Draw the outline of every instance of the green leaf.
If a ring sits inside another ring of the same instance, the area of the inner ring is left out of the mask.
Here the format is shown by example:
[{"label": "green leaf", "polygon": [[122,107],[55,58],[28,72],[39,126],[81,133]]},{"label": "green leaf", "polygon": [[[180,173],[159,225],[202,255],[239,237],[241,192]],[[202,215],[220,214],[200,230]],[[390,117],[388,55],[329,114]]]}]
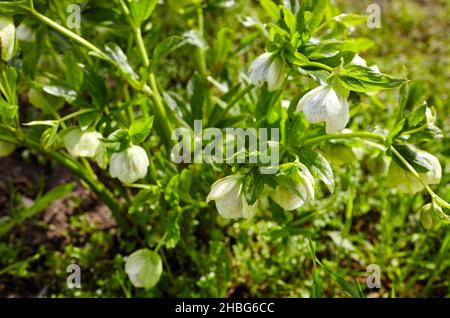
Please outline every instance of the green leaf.
[{"label": "green leaf", "polygon": [[127,129],[119,129],[110,134],[104,141],[106,147],[110,149],[114,152],[119,152],[123,151],[129,147],[130,142],[130,138],[129,133]]},{"label": "green leaf", "polygon": [[253,205],[257,200],[261,194],[264,188],[264,182],[262,177],[259,173],[257,168],[253,168],[244,176],[243,183],[243,189],[246,200],[249,205]]},{"label": "green leaf", "polygon": [[292,36],[296,31],[296,22],[297,24],[296,18],[292,12],[286,8],[282,8],[281,10],[283,21],[284,22],[287,29]]},{"label": "green leaf", "polygon": [[334,179],[334,175],[331,167],[327,160],[319,153],[304,149],[301,149],[299,156],[301,162],[305,164],[315,179],[319,179],[326,185],[330,192],[333,192],[335,186]]},{"label": "green leaf", "polygon": [[369,92],[383,89],[394,88],[403,84],[408,80],[403,78],[390,76],[385,74],[378,73],[371,69],[360,65],[350,64],[346,66],[338,73],[337,78],[342,85],[348,89],[352,91],[361,92]]},{"label": "green leaf", "polygon": [[260,0],[260,3],[263,8],[270,17],[274,20],[279,20],[280,18],[280,16],[277,4],[271,0]]},{"label": "green leaf", "polygon": [[338,283],[351,297],[356,298],[361,298],[361,296],[360,292],[357,287],[353,286],[351,283],[347,282],[344,278],[327,267],[328,266],[323,265],[323,269],[328,273],[330,274],[336,279]]},{"label": "green leaf", "polygon": [[66,102],[70,104],[74,102],[78,97],[78,95],[77,91],[72,89],[60,86],[52,85],[44,85],[42,88],[44,92],[53,96],[59,97],[63,98]]},{"label": "green leaf", "polygon": [[2,98],[0,96],[0,116],[2,123],[9,125],[12,125],[14,119],[17,115],[18,111],[18,106],[11,105]]},{"label": "green leaf", "polygon": [[7,102],[11,105],[18,105],[17,99],[16,86],[17,76],[17,72],[15,68],[2,63],[0,63],[0,91],[4,96]]},{"label": "green leaf", "polygon": [[137,81],[138,77],[136,73],[135,73],[133,69],[130,65],[127,57],[120,47],[116,44],[115,43],[111,43],[105,46],[105,50],[110,58],[113,60],[122,71],[125,75],[127,75],[133,79]]},{"label": "green leaf", "polygon": [[[433,166],[426,157],[424,157],[411,146],[406,144],[395,144],[394,147],[411,166],[419,173],[424,173],[434,168]],[[395,156],[393,156],[394,160],[402,167],[406,170],[408,170],[400,160]]]},{"label": "green leaf", "polygon": [[334,20],[342,24],[347,27],[353,27],[366,22],[367,20],[367,16],[355,14],[341,14],[335,17],[334,16]]},{"label": "green leaf", "polygon": [[162,273],[162,264],[161,257],[156,252],[146,249],[140,249],[129,256],[126,262],[125,267],[125,271],[128,275],[132,283],[135,287],[149,289],[154,287],[158,282]]},{"label": "green leaf", "polygon": [[81,114],[76,117],[80,126],[81,130],[86,130],[94,121],[98,119],[101,115],[99,112],[95,111],[91,111],[83,114]]},{"label": "green leaf", "polygon": [[145,140],[150,133],[153,126],[154,119],[153,115],[152,117],[141,118],[134,121],[130,127],[129,130],[130,137],[133,144],[139,144],[145,141]]},{"label": "green leaf", "polygon": [[153,64],[155,65],[159,63],[163,58],[169,54],[182,46],[187,43],[186,39],[180,36],[171,36],[163,41],[157,45],[153,52]]},{"label": "green leaf", "polygon": [[269,197],[269,202],[273,217],[278,224],[282,225],[286,225],[288,222],[288,218],[285,212],[282,207],[281,207],[274,201]]},{"label": "green leaf", "polygon": [[328,4],[328,0],[315,0],[313,3],[312,15],[310,20],[309,21],[309,31],[312,33],[320,24],[323,18],[326,8]]},{"label": "green leaf", "polygon": [[0,1],[0,13],[3,15],[23,14],[27,14],[28,13],[30,9],[27,3],[30,1],[21,0],[19,1]]},{"label": "green leaf", "polygon": [[14,226],[22,222],[26,219],[31,217],[38,213],[43,211],[53,202],[57,200],[61,199],[67,195],[72,192],[75,187],[75,183],[68,183],[63,185],[55,187],[43,196],[35,200],[33,204],[29,207],[25,209],[18,212],[14,217],[7,217],[0,219],[0,235],[4,235]]},{"label": "green leaf", "polygon": [[203,115],[203,111],[206,98],[206,90],[205,83],[202,77],[197,73],[196,73],[188,83],[187,91],[191,106],[193,119],[201,119]]},{"label": "green leaf", "polygon": [[74,55],[71,51],[69,51],[64,55],[65,73],[65,80],[68,85],[72,88],[79,91],[83,83],[83,78],[84,74],[82,69],[78,63]]},{"label": "green leaf", "polygon": [[154,10],[158,1],[159,0],[129,0],[130,4],[130,12],[133,19],[136,23],[139,26],[146,20],[148,19]]}]

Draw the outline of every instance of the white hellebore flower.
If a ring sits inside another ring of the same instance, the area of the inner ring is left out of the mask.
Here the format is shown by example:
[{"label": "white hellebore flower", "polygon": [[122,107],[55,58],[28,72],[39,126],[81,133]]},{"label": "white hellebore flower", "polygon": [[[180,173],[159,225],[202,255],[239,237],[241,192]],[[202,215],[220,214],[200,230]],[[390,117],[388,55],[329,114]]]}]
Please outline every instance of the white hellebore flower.
[{"label": "white hellebore flower", "polygon": [[303,96],[298,103],[296,111],[303,111],[308,122],[311,123],[326,122],[326,133],[334,133],[346,127],[349,119],[349,106],[346,98],[340,95],[330,86],[319,86]]},{"label": "white hellebore flower", "polygon": [[234,174],[221,179],[217,181],[211,186],[211,190],[206,200],[207,203],[213,200],[215,201],[217,210],[221,216],[228,219],[239,218],[249,218],[253,216],[258,203],[258,201],[251,206],[247,204],[242,187],[242,182],[243,176],[239,174]]},{"label": "white hellebore flower", "polygon": [[438,159],[434,156],[427,152],[419,150],[416,150],[419,156],[430,164],[431,168],[429,171],[422,173],[418,173],[420,180],[411,172],[400,166],[393,160],[391,162],[388,173],[388,181],[391,186],[395,187],[401,191],[407,193],[415,193],[420,191],[424,189],[422,182],[428,185],[435,184],[439,184],[441,179],[442,173],[442,169]]},{"label": "white hellebore flower", "polygon": [[67,133],[64,137],[64,144],[69,153],[73,156],[78,157],[93,157],[95,156],[100,145],[102,136],[99,132],[93,131],[83,131],[78,128],[76,128]]},{"label": "white hellebore flower", "polygon": [[280,88],[283,82],[285,74],[285,65],[283,61],[279,58],[275,56],[271,53],[263,53],[254,60],[250,67],[249,71],[249,75],[251,82],[255,85],[259,85],[264,82],[268,82],[268,91],[274,91]]},{"label": "white hellebore flower", "polygon": [[142,178],[146,176],[149,164],[149,160],[146,151],[142,147],[133,145],[132,146],[123,151],[118,153],[114,153],[111,158],[110,168],[109,170],[111,177],[119,179],[122,183],[129,184],[133,183]]},{"label": "white hellebore flower", "polygon": [[16,47],[16,32],[13,20],[11,17],[7,17],[3,16],[4,17],[0,17],[0,40],[1,56],[1,60],[8,61],[14,56]]},{"label": "white hellebore flower", "polygon": [[[314,186],[315,182],[313,177],[309,171],[305,166],[301,165],[300,168],[302,170],[298,170],[290,176],[296,187],[297,192],[295,192],[283,185],[279,185],[275,188],[274,192],[271,196],[274,201],[285,210],[288,211],[296,210],[304,204],[314,199]],[[301,193],[301,196],[297,195]]]}]

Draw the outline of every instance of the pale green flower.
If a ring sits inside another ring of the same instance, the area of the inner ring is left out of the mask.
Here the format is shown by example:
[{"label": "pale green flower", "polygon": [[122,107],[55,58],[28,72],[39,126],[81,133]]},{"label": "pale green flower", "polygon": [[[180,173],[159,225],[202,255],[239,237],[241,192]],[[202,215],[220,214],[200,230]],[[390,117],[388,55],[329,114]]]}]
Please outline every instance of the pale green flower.
[{"label": "pale green flower", "polygon": [[271,53],[263,53],[254,60],[250,67],[249,71],[249,75],[251,82],[255,85],[259,85],[267,81],[269,91],[274,91],[280,88],[283,82],[285,75],[285,64],[280,58],[275,56]]},{"label": "pale green flower", "polygon": [[345,97],[340,95],[330,86],[319,86],[303,96],[298,103],[296,111],[303,111],[308,122],[311,123],[326,122],[326,133],[334,133],[346,127],[349,120],[349,106]]},{"label": "pale green flower", "polygon": [[130,184],[135,182],[140,179],[144,178],[147,174],[147,170],[149,165],[149,161],[148,156],[146,152],[142,147],[133,145],[132,146],[123,151],[118,153],[114,153],[111,158],[110,168],[109,170],[111,177],[117,178],[122,182],[126,184]]},{"label": "pale green flower", "polygon": [[391,186],[396,188],[403,192],[408,193],[415,193],[420,191],[424,189],[423,183],[428,185],[435,184],[439,184],[441,179],[442,173],[442,169],[438,159],[434,156],[424,151],[416,150],[419,156],[430,164],[431,169],[424,173],[418,173],[420,180],[411,172],[400,166],[393,159],[391,162],[388,173],[388,182]]},{"label": "pale green flower", "polygon": [[4,61],[9,61],[14,56],[16,49],[16,32],[13,19],[10,17],[2,16],[4,17],[0,17],[0,36],[1,58]]},{"label": "pale green flower", "polygon": [[258,204],[258,201],[251,206],[247,204],[242,187],[242,182],[243,176],[239,174],[234,174],[221,179],[217,181],[211,186],[211,190],[207,198],[206,202],[215,201],[217,210],[221,216],[228,219],[241,218],[251,218],[254,214],[256,208]]},{"label": "pale green flower", "polygon": [[[288,211],[296,210],[297,209],[306,203],[314,199],[314,186],[315,182],[313,177],[307,168],[303,165],[299,165],[299,169],[297,169],[292,173],[289,176],[293,182],[296,188],[297,192],[293,191],[284,185],[278,185],[271,196],[272,199],[285,210]],[[301,196],[297,195],[301,193]]]},{"label": "pale green flower", "polygon": [[101,142],[102,135],[98,132],[94,131],[83,131],[79,128],[75,128],[69,132],[64,136],[64,144],[69,153],[73,156],[78,157],[94,157]]}]

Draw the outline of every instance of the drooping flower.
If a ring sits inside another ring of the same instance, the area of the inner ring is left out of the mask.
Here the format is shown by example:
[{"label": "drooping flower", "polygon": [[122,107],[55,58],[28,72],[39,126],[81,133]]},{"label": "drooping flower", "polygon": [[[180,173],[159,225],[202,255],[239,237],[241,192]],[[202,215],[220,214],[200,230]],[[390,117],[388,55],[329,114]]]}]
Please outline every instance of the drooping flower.
[{"label": "drooping flower", "polygon": [[140,249],[130,255],[126,261],[125,266],[125,271],[133,285],[138,288],[142,288],[149,289],[155,286],[158,282],[160,278],[162,271],[162,261],[159,255],[153,251],[146,249]]},{"label": "drooping flower", "polygon": [[255,85],[259,85],[267,81],[269,91],[274,91],[280,88],[283,82],[285,74],[285,63],[278,57],[271,53],[263,53],[254,60],[250,67],[249,71],[249,75],[251,82]]},{"label": "drooping flower", "polygon": [[308,122],[311,123],[326,122],[326,133],[334,133],[346,127],[349,119],[349,106],[345,97],[339,94],[330,86],[319,86],[303,96],[298,103],[296,111],[303,111]]},{"label": "drooping flower", "polygon": [[14,56],[16,49],[16,32],[13,19],[10,17],[2,16],[4,17],[0,17],[0,40],[1,56],[1,60],[8,62]]},{"label": "drooping flower", "polygon": [[395,187],[401,191],[407,193],[415,193],[420,191],[424,189],[423,183],[428,185],[435,184],[439,184],[442,174],[442,169],[438,159],[434,156],[425,151],[417,150],[417,155],[428,162],[430,167],[431,167],[429,171],[422,173],[418,173],[420,180],[411,172],[402,167],[392,159],[388,172],[388,182],[391,186]]},{"label": "drooping flower", "polygon": [[118,153],[114,153],[111,158],[111,161],[109,170],[111,177],[120,179],[119,180],[123,183],[129,184],[133,183],[142,178],[146,176],[149,163],[148,155],[142,147],[133,145],[123,151]]},{"label": "drooping flower", "polygon": [[307,168],[303,165],[298,164],[298,169],[293,170],[295,171],[288,175],[292,182],[295,187],[296,191],[294,191],[285,185],[278,185],[271,196],[272,199],[285,210],[288,211],[296,210],[304,204],[314,199],[314,186],[315,182],[313,177]]},{"label": "drooping flower", "polygon": [[254,214],[258,201],[252,205],[248,205],[243,192],[242,183],[243,176],[239,174],[233,174],[217,181],[211,186],[211,190],[206,200],[207,203],[213,200],[215,201],[217,210],[221,216],[228,219],[241,218],[251,218]]},{"label": "drooping flower", "polygon": [[100,145],[102,136],[99,132],[93,131],[83,131],[79,128],[75,128],[69,132],[64,136],[64,144],[69,153],[73,156],[78,157],[93,157],[95,156]]}]

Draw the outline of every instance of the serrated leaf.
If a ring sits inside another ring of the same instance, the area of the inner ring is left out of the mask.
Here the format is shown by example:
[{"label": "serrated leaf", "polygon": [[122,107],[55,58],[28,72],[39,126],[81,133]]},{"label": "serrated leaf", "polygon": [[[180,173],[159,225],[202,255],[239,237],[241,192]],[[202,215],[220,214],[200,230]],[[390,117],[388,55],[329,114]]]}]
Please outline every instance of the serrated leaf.
[{"label": "serrated leaf", "polygon": [[153,115],[152,117],[141,118],[134,121],[130,127],[129,130],[130,137],[133,144],[139,144],[143,142],[147,138],[150,133],[153,126],[154,119]]},{"label": "serrated leaf", "polygon": [[352,91],[361,92],[368,92],[375,91],[383,89],[394,88],[403,84],[408,80],[403,78],[390,76],[376,72],[370,68],[364,66],[349,64],[343,68],[337,76],[337,78],[342,85],[346,88]]},{"label": "serrated leaf", "polygon": [[252,205],[255,203],[261,194],[264,188],[264,182],[262,177],[259,173],[257,168],[253,168],[244,176],[243,183],[243,189],[247,204]]}]

